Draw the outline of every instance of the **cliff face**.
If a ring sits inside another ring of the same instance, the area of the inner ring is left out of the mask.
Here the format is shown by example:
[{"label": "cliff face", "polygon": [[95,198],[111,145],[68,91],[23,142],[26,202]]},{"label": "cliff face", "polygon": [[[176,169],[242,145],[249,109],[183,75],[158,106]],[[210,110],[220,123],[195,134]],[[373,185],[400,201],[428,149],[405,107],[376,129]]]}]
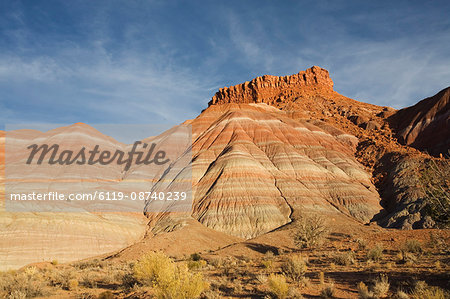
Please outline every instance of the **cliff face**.
[{"label": "cliff face", "polygon": [[[420,185],[422,174],[425,168],[416,166],[433,164],[431,157],[427,153],[416,150],[425,150],[436,155],[447,152],[449,141],[448,124],[449,114],[447,89],[435,96],[424,100],[412,107],[397,111],[392,108],[378,106],[356,101],[341,95],[333,90],[333,83],[327,71],[316,66],[291,76],[280,77],[266,75],[238,85],[220,89],[209,103],[209,108],[202,114],[210,114],[213,106],[221,105],[225,116],[229,112],[230,104],[239,104],[239,109],[246,114],[248,104],[266,104],[284,112],[289,118],[300,123],[306,121],[319,126],[326,126],[355,137],[357,148],[353,155],[365,168],[382,197],[381,203],[385,209],[374,218],[384,226],[408,229],[413,228],[430,227],[437,225],[424,207],[426,203],[426,195]],[[302,138],[302,132],[297,132],[298,138]],[[322,144],[322,140],[317,135],[315,138]],[[216,121],[220,121],[222,116],[218,115]]]},{"label": "cliff face", "polygon": [[289,76],[277,76],[265,75],[243,83],[238,85],[222,88],[215,94],[209,104],[210,105],[229,103],[263,103],[272,104],[283,101],[287,98],[290,98],[306,94],[319,93],[333,93],[333,82],[330,77],[328,71],[317,66],[313,66],[305,71]]},{"label": "cliff face", "polygon": [[415,105],[398,111],[389,120],[396,131],[400,142],[405,144],[427,152],[435,156],[443,155],[447,155],[450,147],[450,86],[432,97],[426,98]]}]

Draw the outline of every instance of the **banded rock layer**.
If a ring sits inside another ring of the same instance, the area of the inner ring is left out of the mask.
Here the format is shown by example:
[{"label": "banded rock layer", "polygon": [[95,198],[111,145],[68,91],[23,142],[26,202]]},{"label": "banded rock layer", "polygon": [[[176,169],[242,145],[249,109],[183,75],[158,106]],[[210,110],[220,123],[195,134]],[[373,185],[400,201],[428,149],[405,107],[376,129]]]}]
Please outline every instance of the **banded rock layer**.
[{"label": "banded rock layer", "polygon": [[357,142],[357,138],[318,121],[294,120],[286,113],[265,104],[225,104],[211,106],[191,122],[193,133],[193,158],[192,171],[194,191],[194,199],[192,217],[207,227],[239,237],[252,238],[291,222],[300,213],[312,211],[333,217],[349,217],[361,222],[367,222],[381,209],[377,192],[370,181],[370,177],[353,156]]}]

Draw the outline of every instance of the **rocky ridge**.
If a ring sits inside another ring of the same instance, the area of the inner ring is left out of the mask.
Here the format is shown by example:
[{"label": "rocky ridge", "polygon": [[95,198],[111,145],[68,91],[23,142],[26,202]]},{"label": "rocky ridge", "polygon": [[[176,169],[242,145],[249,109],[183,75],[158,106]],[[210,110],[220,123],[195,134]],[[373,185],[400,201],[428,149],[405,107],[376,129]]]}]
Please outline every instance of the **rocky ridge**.
[{"label": "rocky ridge", "polygon": [[[425,149],[418,145],[420,140],[430,139],[426,132],[434,128],[432,147],[439,152],[448,150],[448,92],[448,88],[434,97],[424,100],[415,106],[398,111],[390,107],[382,107],[361,102],[343,96],[333,90],[333,83],[326,70],[316,66],[296,75],[284,77],[266,76],[256,78],[249,82],[232,87],[221,89],[213,98],[209,105],[219,105],[225,103],[265,103],[286,112],[292,119],[313,121],[331,126],[357,138],[358,142],[355,156],[372,176],[372,180],[382,197],[383,210],[375,219],[381,224],[388,227],[408,228],[432,227],[437,225],[424,210],[424,201],[426,197],[421,179],[424,168],[417,166],[433,163],[433,158],[426,153],[417,150],[411,146],[415,146],[419,149]],[[405,140],[409,140],[410,146],[405,146]],[[400,137],[406,132],[409,138]]]}]

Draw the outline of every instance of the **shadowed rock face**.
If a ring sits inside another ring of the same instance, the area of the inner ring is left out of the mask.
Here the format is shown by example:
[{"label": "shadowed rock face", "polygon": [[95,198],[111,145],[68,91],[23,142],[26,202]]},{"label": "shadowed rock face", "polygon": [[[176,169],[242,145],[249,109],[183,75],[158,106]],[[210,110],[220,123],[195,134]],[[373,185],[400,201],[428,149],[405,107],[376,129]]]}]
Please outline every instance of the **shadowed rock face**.
[{"label": "shadowed rock face", "polygon": [[450,147],[450,86],[432,97],[426,98],[415,105],[407,108],[401,109],[388,119],[396,130],[400,143],[409,145],[420,150],[426,151],[432,155],[437,156],[440,154],[446,155]]}]

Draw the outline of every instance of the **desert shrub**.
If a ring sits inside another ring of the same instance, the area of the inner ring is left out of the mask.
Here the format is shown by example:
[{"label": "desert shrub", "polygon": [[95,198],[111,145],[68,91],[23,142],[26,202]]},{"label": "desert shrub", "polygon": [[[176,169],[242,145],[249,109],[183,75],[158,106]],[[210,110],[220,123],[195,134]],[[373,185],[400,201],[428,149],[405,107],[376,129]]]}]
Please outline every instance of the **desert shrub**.
[{"label": "desert shrub", "polygon": [[401,290],[398,290],[393,298],[398,299],[410,299],[410,296],[408,294]]},{"label": "desert shrub", "polygon": [[87,288],[97,288],[97,280],[98,278],[96,273],[89,271],[88,271],[81,274],[81,285]]},{"label": "desert shrub", "polygon": [[78,288],[79,284],[78,280],[76,279],[71,279],[68,281],[67,288],[69,290],[76,290]]},{"label": "desert shrub", "polygon": [[424,197],[422,210],[424,214],[428,215],[435,221],[438,226],[446,228],[450,226],[450,182],[448,179],[450,176],[450,159],[445,159],[442,161],[431,159],[424,163],[419,173],[418,182],[419,187],[420,187],[425,195]]},{"label": "desert shrub", "polygon": [[7,298],[27,298],[48,295],[46,290],[47,284],[41,273],[34,267],[30,267],[22,271],[18,272],[12,271],[8,272],[0,273],[0,296]]},{"label": "desert shrub", "polygon": [[431,248],[439,248],[444,247],[446,246],[446,242],[444,238],[440,235],[436,233],[432,232],[430,232],[429,235],[429,239],[427,243],[427,246]]},{"label": "desert shrub", "polygon": [[450,293],[444,290],[437,287],[428,286],[424,281],[419,281],[416,285],[411,295],[412,299],[443,299],[448,298],[450,297]]},{"label": "desert shrub", "polygon": [[15,290],[7,297],[4,298],[13,299],[26,299],[27,297],[27,296],[26,292],[19,290]]},{"label": "desert shrub", "polygon": [[300,248],[309,248],[313,246],[320,245],[324,237],[327,232],[324,219],[317,215],[311,216],[307,216],[303,215],[296,220],[293,238],[296,245]]},{"label": "desert shrub", "polygon": [[415,263],[417,260],[417,258],[413,253],[404,251],[402,249],[398,255],[399,259],[399,263],[408,263],[406,264]]},{"label": "desert shrub", "polygon": [[151,286],[155,284],[166,284],[174,279],[175,272],[173,263],[171,259],[161,252],[151,252],[144,256],[135,264],[134,269],[134,276],[140,283],[144,285]]},{"label": "desert shrub", "polygon": [[373,297],[373,293],[370,291],[369,290],[367,286],[364,282],[360,282],[357,287],[358,295],[359,298],[362,299],[369,299]]},{"label": "desert shrub", "polygon": [[98,299],[113,299],[115,298],[114,294],[111,291],[107,290],[109,291],[105,291],[100,294],[99,293]]},{"label": "desert shrub", "polygon": [[359,298],[363,299],[367,299],[384,298],[386,297],[389,290],[390,285],[387,276],[383,275],[374,281],[370,289],[362,282],[359,283],[357,287],[358,294]]},{"label": "desert shrub", "polygon": [[52,260],[51,264],[54,265],[58,265],[58,260],[54,259],[55,260]]},{"label": "desert shrub", "polygon": [[267,277],[265,274],[257,274],[255,278],[256,278],[256,279],[260,284],[264,284],[267,283],[268,278]]},{"label": "desert shrub", "polygon": [[376,299],[377,298],[382,298],[386,297],[389,290],[390,284],[388,280],[388,277],[384,275],[382,275],[379,279],[375,280],[373,287],[373,293]]},{"label": "desert shrub", "polygon": [[210,289],[211,290],[208,290],[202,293],[202,298],[205,299],[218,299],[222,298],[218,292]]},{"label": "desert shrub", "polygon": [[364,239],[358,238],[356,241],[356,242],[358,245],[358,250],[363,250],[367,248],[367,241]]},{"label": "desert shrub", "polygon": [[134,277],[140,282],[145,285],[150,285],[154,287],[158,298],[170,298],[175,299],[194,298],[198,298],[203,291],[209,286],[204,280],[201,273],[192,274],[186,265],[176,265],[171,259],[161,252],[151,252],[143,257],[140,261],[135,264],[134,269]]},{"label": "desert shrub", "polygon": [[121,279],[124,274],[122,271],[115,269],[108,268],[106,271],[101,274],[100,279],[102,283],[108,284],[112,284],[118,282],[116,281],[121,281]]},{"label": "desert shrub", "polygon": [[223,262],[221,258],[214,258],[210,260],[209,263],[211,265],[216,268],[217,268],[222,266]]},{"label": "desert shrub", "polygon": [[422,253],[422,248],[421,244],[418,240],[412,239],[410,240],[408,240],[403,244],[402,249],[405,252],[418,253]]},{"label": "desert shrub", "polygon": [[105,265],[105,263],[97,259],[93,259],[93,260],[84,261],[80,261],[73,264],[71,265],[74,267],[80,270],[98,268],[103,268]]},{"label": "desert shrub", "polygon": [[289,291],[289,287],[286,281],[286,277],[283,275],[271,274],[268,278],[268,283],[271,294],[277,298],[282,299],[287,298],[288,293]]},{"label": "desert shrub", "polygon": [[350,252],[339,253],[334,256],[334,262],[339,265],[343,265],[346,266],[356,264],[355,255],[353,252],[349,251]]},{"label": "desert shrub", "polygon": [[134,275],[134,273],[125,273],[122,277],[122,279],[121,284],[124,288],[129,289],[133,288],[138,285],[138,282]]},{"label": "desert shrub", "polygon": [[320,297],[323,298],[333,298],[334,296],[335,288],[333,284],[328,284],[321,290]]},{"label": "desert shrub", "polygon": [[223,273],[227,276],[233,273],[234,273],[237,264],[235,260],[231,257],[228,257],[222,260],[222,265]]},{"label": "desert shrub", "polygon": [[190,270],[195,270],[200,269],[206,266],[207,264],[205,260],[200,260],[196,261],[192,260],[190,261],[188,261],[187,265]]},{"label": "desert shrub", "polygon": [[380,261],[383,255],[383,248],[381,244],[377,244],[376,246],[371,249],[367,252],[367,258],[368,260],[377,261],[375,262]]},{"label": "desert shrub", "polygon": [[288,292],[288,294],[287,298],[292,299],[302,299],[304,298],[300,291],[296,288],[290,288]]},{"label": "desert shrub", "polygon": [[52,284],[52,285],[61,287],[63,289],[67,290],[71,290],[71,288],[73,288],[75,283],[71,281],[77,280],[77,272],[70,268],[67,269],[65,269],[58,271],[54,272],[51,280]]},{"label": "desert shrub", "polygon": [[194,253],[190,255],[190,260],[195,261],[200,261],[201,259],[201,255],[198,253]]},{"label": "desert shrub", "polygon": [[293,256],[289,258],[282,264],[281,268],[283,272],[286,276],[290,278],[294,281],[300,281],[304,276],[307,270],[307,265],[305,260],[300,256]]},{"label": "desert shrub", "polygon": [[261,265],[268,271],[272,271],[274,266],[272,260],[263,260],[262,262],[261,260]]}]

